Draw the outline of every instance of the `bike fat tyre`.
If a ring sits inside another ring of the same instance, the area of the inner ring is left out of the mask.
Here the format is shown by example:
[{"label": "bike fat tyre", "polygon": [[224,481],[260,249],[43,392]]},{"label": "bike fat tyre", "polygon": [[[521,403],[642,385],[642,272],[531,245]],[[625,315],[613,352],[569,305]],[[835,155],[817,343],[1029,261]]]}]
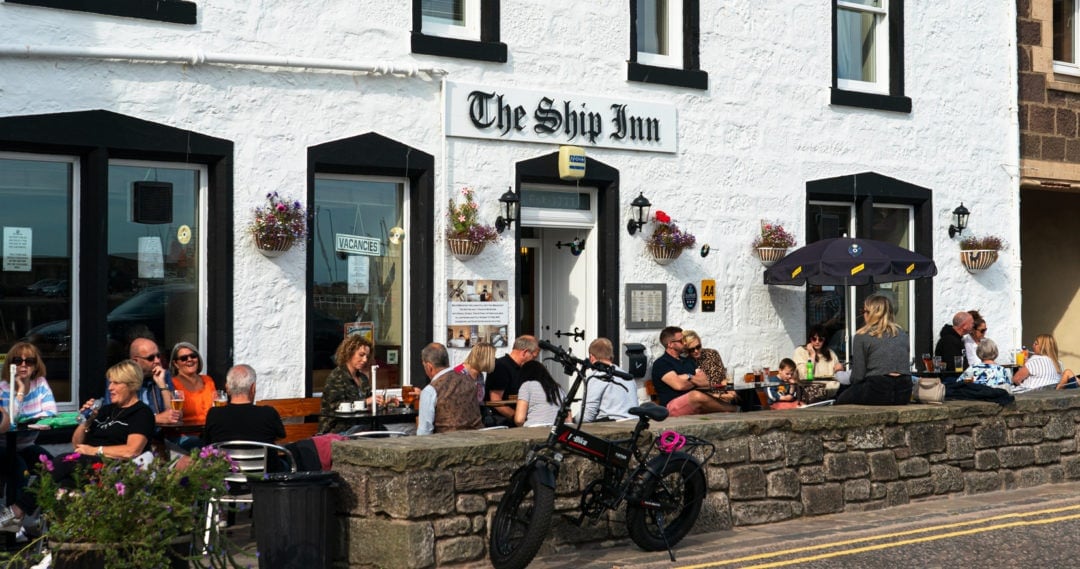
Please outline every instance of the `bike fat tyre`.
[{"label": "bike fat tyre", "polygon": [[[664,505],[658,510],[646,508],[628,501],[626,520],[629,535],[636,545],[647,551],[661,551],[674,546],[686,536],[696,523],[706,491],[706,482],[703,469],[699,464],[688,458],[673,458],[669,460],[662,456],[652,460],[652,466],[660,469],[658,475],[646,474],[642,484],[641,499],[645,501],[655,501]],[[664,527],[662,533],[658,522],[662,514]]]},{"label": "bike fat tyre", "polygon": [[544,484],[538,470],[529,470],[518,473],[512,480],[510,488],[501,499],[493,518],[489,546],[490,560],[495,569],[522,569],[532,561],[550,530],[554,503],[554,489]]}]

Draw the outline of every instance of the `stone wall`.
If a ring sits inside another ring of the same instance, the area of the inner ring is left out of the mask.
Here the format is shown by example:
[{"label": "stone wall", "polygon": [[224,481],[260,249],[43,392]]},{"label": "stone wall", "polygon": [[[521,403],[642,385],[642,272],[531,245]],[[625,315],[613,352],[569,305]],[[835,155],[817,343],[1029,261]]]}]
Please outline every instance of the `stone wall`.
[{"label": "stone wall", "polygon": [[[875,510],[922,500],[1011,489],[1080,479],[1077,423],[1080,419],[1080,395],[1045,392],[1025,395],[1008,407],[976,402],[949,402],[941,406],[915,405],[904,407],[839,407],[671,419],[654,431],[672,428],[713,441],[718,450],[708,466],[709,494],[694,533],[712,532],[821,514]],[[528,443],[547,434],[542,428],[335,443],[334,468],[343,478],[338,506],[344,532],[338,562],[353,567],[400,567],[411,568],[486,565],[488,524],[512,471],[521,464]],[[575,517],[581,488],[594,478],[598,469],[586,461],[568,458],[558,480],[555,524],[541,555],[583,547],[628,546],[620,512],[579,528],[566,520]],[[625,435],[633,425],[597,424],[588,430],[608,436]]]}]

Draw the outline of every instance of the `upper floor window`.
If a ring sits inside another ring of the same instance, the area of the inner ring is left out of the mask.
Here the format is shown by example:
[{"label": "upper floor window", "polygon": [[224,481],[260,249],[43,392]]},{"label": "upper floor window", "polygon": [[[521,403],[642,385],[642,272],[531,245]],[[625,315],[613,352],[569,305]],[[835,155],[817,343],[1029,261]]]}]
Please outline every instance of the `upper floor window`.
[{"label": "upper floor window", "polygon": [[682,49],[682,0],[637,0],[637,62],[645,64],[679,68],[683,66]]},{"label": "upper floor window", "polygon": [[197,7],[195,2],[183,0],[128,0],[124,1],[108,0],[4,0],[8,4],[21,4],[51,8],[142,19],[181,24],[197,24]]},{"label": "upper floor window", "polygon": [[832,103],[905,112],[910,112],[910,99],[904,96],[903,73],[903,0],[834,0],[833,67],[833,82]]},{"label": "upper floor window", "polygon": [[1077,41],[1077,34],[1076,19],[1078,3],[1074,0],[1054,0],[1052,16],[1053,20],[1053,66],[1055,72],[1076,75],[1080,75],[1080,63],[1077,59],[1076,49]]},{"label": "upper floor window", "polygon": [[500,42],[500,25],[499,0],[413,0],[413,16],[412,49],[414,53],[487,61],[507,62],[506,45]]},{"label": "upper floor window", "polygon": [[628,66],[628,80],[704,89],[708,89],[708,74],[700,70],[699,37],[699,0],[630,0],[631,19],[631,56]]},{"label": "upper floor window", "polygon": [[424,34],[439,36],[477,40],[480,38],[479,13],[479,0],[422,0],[423,28]]}]

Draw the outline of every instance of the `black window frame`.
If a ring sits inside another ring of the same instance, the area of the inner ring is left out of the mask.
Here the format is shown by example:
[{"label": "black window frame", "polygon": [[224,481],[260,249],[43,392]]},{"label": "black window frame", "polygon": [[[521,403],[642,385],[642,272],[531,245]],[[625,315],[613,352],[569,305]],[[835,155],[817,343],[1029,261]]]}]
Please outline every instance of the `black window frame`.
[{"label": "black window frame", "polygon": [[832,30],[831,43],[832,67],[831,104],[905,113],[910,113],[912,108],[912,100],[904,94],[904,7],[903,0],[890,0],[888,6],[889,60],[889,94],[872,93],[842,89],[838,87],[838,56],[837,19],[838,7],[837,0],[832,0]]},{"label": "black window frame", "polygon": [[708,73],[700,69],[700,0],[683,0],[682,40],[683,44],[683,69],[678,69],[637,63],[637,8],[635,0],[629,0],[630,24],[630,56],[627,69],[627,80],[631,81],[707,90],[709,86]]},{"label": "black window frame", "polygon": [[[434,255],[432,251],[434,238],[434,156],[377,133],[371,132],[349,138],[324,143],[308,148],[307,183],[308,223],[310,228],[315,228],[315,177],[320,174],[334,174],[404,178],[409,179],[409,233],[405,241],[409,248],[408,287],[405,292],[410,298],[410,329],[408,346],[403,346],[403,353],[419,354],[431,340],[425,331],[434,330]],[[314,257],[317,247],[310,231],[307,238],[306,301],[307,314],[305,336],[306,351],[305,396],[312,396],[312,372],[315,360],[314,333]],[[425,385],[426,376],[419,358],[410,358],[408,375],[414,385]]]},{"label": "black window frame", "polygon": [[[857,224],[855,230],[855,237],[863,238],[871,234],[874,207],[875,203],[909,205],[913,207],[914,234],[912,243],[914,251],[933,259],[934,242],[933,235],[934,214],[932,190],[907,182],[871,171],[831,178],[807,181],[804,219],[810,220],[812,215],[810,201],[829,201],[855,204]],[[932,346],[936,338],[933,317],[933,279],[926,278],[913,281],[915,301],[913,329],[907,332],[914,337],[914,346]],[[856,306],[861,306],[871,286],[856,287]],[[805,239],[809,237],[809,222],[807,224]]]},{"label": "black window frame", "polygon": [[107,216],[108,172],[111,160],[139,160],[198,164],[207,166],[207,222],[205,231],[207,262],[206,281],[206,372],[213,377],[224,377],[232,362],[233,332],[234,218],[233,213],[233,142],[104,110],[93,110],[40,115],[0,117],[0,151],[79,157],[81,199],[73,214],[80,217],[78,238],[81,245],[73,261],[83,268],[77,276],[82,298],[78,305],[80,341],[79,360],[71,362],[81,370],[77,401],[100,397],[105,383],[92,381],[96,377],[103,378],[107,365],[107,307],[105,302],[92,302],[87,299],[103,298],[108,290],[108,271],[85,269],[108,266],[108,248],[94,245],[108,242]]},{"label": "black window frame", "polygon": [[480,41],[423,34],[422,0],[413,0],[413,27],[411,35],[411,49],[412,53],[473,60],[503,63],[507,62],[508,52],[506,44],[500,41],[500,0],[478,0],[480,4]]},{"label": "black window frame", "polygon": [[197,6],[195,2],[183,0],[4,0],[9,4],[17,4],[107,15],[151,20],[171,23],[193,25],[197,23]]}]

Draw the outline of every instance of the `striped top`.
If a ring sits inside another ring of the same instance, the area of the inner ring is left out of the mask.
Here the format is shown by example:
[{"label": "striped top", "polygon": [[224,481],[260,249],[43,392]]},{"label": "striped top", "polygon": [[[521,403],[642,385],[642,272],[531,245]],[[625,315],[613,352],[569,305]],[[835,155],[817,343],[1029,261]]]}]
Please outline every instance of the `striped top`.
[{"label": "striped top", "polygon": [[[28,382],[27,391],[21,403],[16,398],[16,420],[22,420],[57,415],[57,408],[55,398],[45,378],[39,377]],[[11,388],[9,382],[0,380],[0,406],[7,411],[11,394]],[[21,449],[33,443],[37,436],[36,430],[18,434],[17,448]],[[6,447],[6,440],[0,437],[0,447]]]},{"label": "striped top", "polygon": [[[1038,354],[1030,357],[1026,362],[1024,367],[1028,370],[1029,376],[1018,386],[1025,390],[1031,390],[1052,385],[1056,385],[1061,379],[1061,373],[1050,358],[1044,355]],[[1059,361],[1058,367],[1063,369]]]}]

